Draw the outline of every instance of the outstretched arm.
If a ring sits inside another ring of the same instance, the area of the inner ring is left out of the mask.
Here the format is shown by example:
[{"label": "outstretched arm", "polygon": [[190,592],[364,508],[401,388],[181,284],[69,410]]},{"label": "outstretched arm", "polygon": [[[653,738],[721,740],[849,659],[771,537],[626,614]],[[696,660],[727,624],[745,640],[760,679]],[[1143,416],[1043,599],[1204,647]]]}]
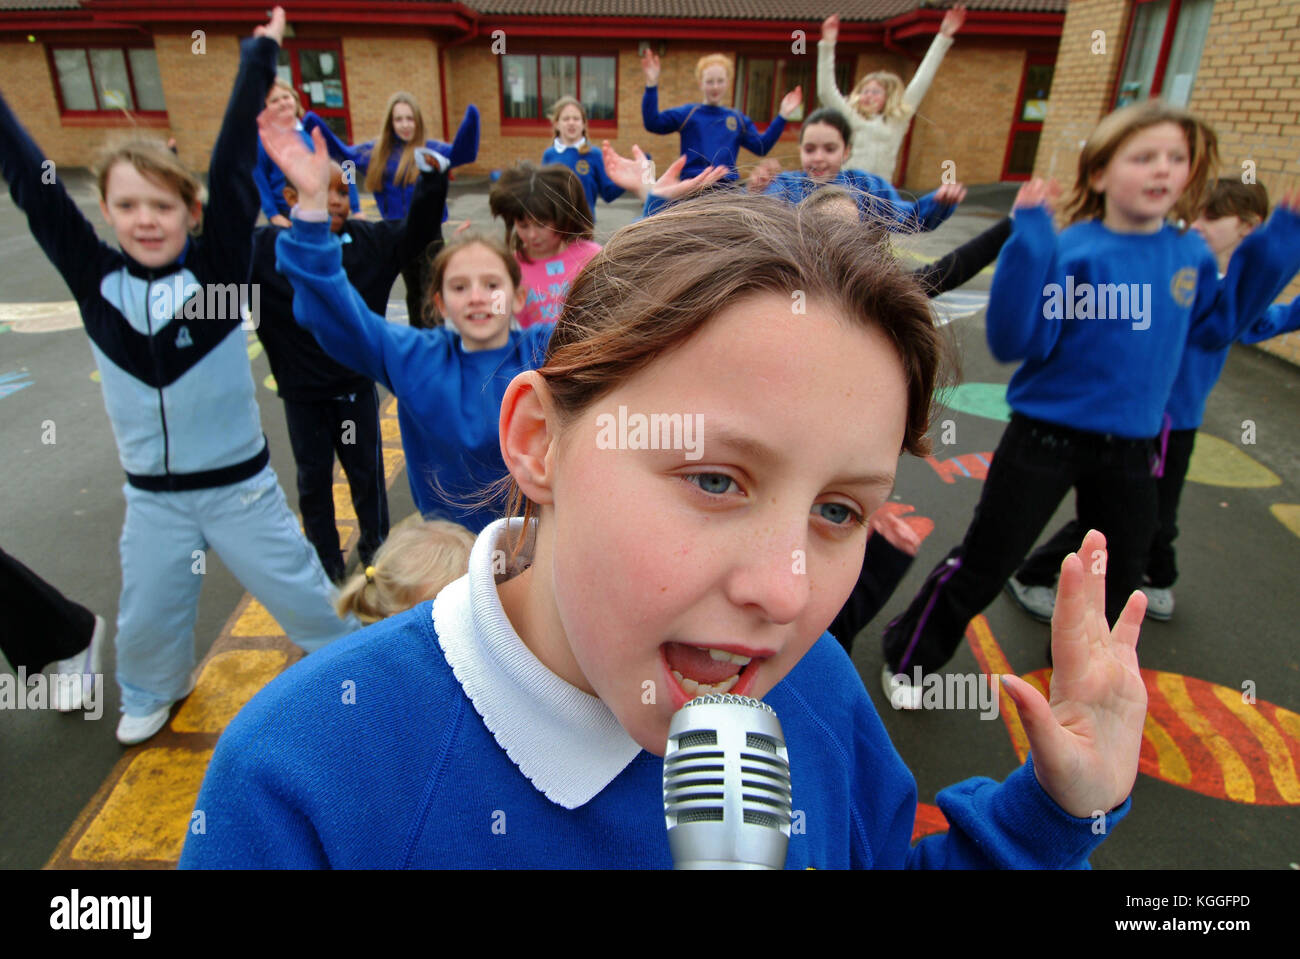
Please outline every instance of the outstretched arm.
[{"label": "outstretched arm", "polygon": [[1057,270],[1057,245],[1050,206],[1055,185],[1032,179],[1019,190],[1013,209],[1012,233],[995,272],[986,313],[986,335],[992,355],[1000,362],[1046,357],[1060,333],[1060,322],[1044,321],[1043,290]]},{"label": "outstretched arm", "polygon": [[958,247],[942,258],[912,272],[929,296],[933,297],[961,286],[978,274],[986,266],[993,262],[1011,234],[1012,222],[1011,217],[1005,217],[992,227]]},{"label": "outstretched arm", "polygon": [[946,13],[940,29],[903,95],[903,105],[909,112],[915,110],[924,98],[944,57],[952,45],[954,36],[966,19],[966,10],[964,5],[959,3]]}]

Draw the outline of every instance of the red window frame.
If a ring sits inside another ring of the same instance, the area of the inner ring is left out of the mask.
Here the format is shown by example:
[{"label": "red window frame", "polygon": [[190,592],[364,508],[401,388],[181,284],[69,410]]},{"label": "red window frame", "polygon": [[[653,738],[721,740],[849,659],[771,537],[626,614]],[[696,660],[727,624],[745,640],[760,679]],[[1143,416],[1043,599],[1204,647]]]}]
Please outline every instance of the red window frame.
[{"label": "red window frame", "polygon": [[[1146,99],[1159,95],[1158,91],[1162,90],[1172,44],[1181,13],[1182,0],[1169,0],[1170,4],[1150,87]],[[1116,108],[1125,66],[1127,64],[1139,7],[1160,0],[1133,0],[1126,29],[1125,43],[1114,78],[1109,102],[1112,110]]]},{"label": "red window frame", "polygon": [[[317,39],[309,37],[284,38],[282,48],[288,55],[292,83],[300,98],[304,111],[313,112],[323,118],[343,118],[347,135],[342,139],[349,144],[355,143],[352,132],[350,100],[341,40],[333,39]],[[303,49],[325,51],[334,54],[338,63],[339,77],[343,90],[343,108],[319,107],[312,105],[303,84],[300,62],[298,52]],[[430,138],[430,132],[426,124],[425,138]]]},{"label": "red window frame", "polygon": [[1044,125],[1042,121],[1023,121],[1024,100],[1030,68],[1037,66],[1055,65],[1056,57],[1054,53],[1031,52],[1027,54],[1015,103],[1015,112],[1009,132],[1002,167],[1001,182],[1021,182],[1031,180],[1032,174],[1015,174],[1008,172],[1016,134],[1020,132],[1041,132]]},{"label": "red window frame", "polygon": [[[541,56],[571,57],[575,59],[575,84],[577,93],[581,93],[581,57],[600,57],[613,60],[615,85],[614,114],[613,119],[589,121],[587,130],[617,133],[619,118],[618,92],[619,88],[619,56],[601,51],[565,49],[524,49],[509,51],[513,56],[533,56],[535,63],[539,113],[547,107],[541,100],[542,81],[540,63]],[[495,57],[498,61],[498,114],[502,129],[518,133],[536,132],[553,136],[552,122],[543,114],[537,119],[507,117],[504,93],[504,57]]]},{"label": "red window frame", "polygon": [[[154,51],[156,58],[156,49],[152,44],[142,43],[89,42],[85,43],[46,43],[45,50],[48,67],[61,118],[77,120],[92,120],[101,121],[115,119],[127,126],[132,122],[122,114],[124,109],[115,107],[92,110],[71,110],[66,107],[54,54],[56,50],[76,50],[84,54],[97,104],[101,98],[101,92],[95,81],[94,67],[87,53],[92,49],[111,49],[122,51],[132,103],[139,103],[128,51],[132,49],[142,49]],[[131,109],[126,111],[133,117],[145,121],[145,125],[166,125],[168,118],[167,111]]]}]

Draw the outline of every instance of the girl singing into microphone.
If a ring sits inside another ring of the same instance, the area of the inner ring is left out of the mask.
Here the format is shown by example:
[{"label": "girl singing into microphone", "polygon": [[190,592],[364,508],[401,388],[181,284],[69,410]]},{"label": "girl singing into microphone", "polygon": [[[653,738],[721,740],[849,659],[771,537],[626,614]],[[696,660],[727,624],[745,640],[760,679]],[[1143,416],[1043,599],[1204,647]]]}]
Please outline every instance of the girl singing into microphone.
[{"label": "girl singing into microphone", "polygon": [[[765,699],[781,718],[805,830],[790,837],[786,867],[1081,867],[1096,844],[1094,811],[1106,811],[1108,834],[1127,811],[1136,773],[1147,699],[1134,653],[1145,600],[1136,592],[1113,631],[1101,617],[1105,577],[1074,553],[1063,564],[1056,622],[1052,703],[1019,678],[1004,677],[1032,744],[1032,757],[1002,783],[972,778],[939,794],[950,830],[910,846],[918,792],[851,662],[826,629],[851,591],[862,563],[867,518],[891,493],[900,453],[924,454],[934,387],[945,380],[946,354],[922,289],[857,222],[762,197],[713,196],[680,204],[619,231],[576,278],[540,368],[515,375],[500,406],[500,445],[513,487],[511,515],[481,531],[466,574],[429,601],[313,656],[274,680],[233,720],[217,747],[196,807],[223,828],[187,837],[182,867],[669,867],[662,794],[663,757],[671,716],[694,696],[714,690]],[[1081,556],[1106,548],[1101,534],[1089,532]],[[805,310],[791,311],[792,291],[802,291]],[[356,702],[338,705],[349,680]]]}]

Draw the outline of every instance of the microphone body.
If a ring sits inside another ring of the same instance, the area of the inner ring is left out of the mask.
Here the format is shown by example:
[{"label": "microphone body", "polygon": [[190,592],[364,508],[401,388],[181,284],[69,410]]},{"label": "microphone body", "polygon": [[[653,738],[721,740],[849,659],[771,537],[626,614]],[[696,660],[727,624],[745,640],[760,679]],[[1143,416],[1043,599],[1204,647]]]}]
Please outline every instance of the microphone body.
[{"label": "microphone body", "polygon": [[672,718],[664,760],[664,805],[670,848],[676,869],[784,869],[791,825],[792,801],[788,755],[781,727],[774,711],[763,702],[744,696],[709,694],[689,701]]}]

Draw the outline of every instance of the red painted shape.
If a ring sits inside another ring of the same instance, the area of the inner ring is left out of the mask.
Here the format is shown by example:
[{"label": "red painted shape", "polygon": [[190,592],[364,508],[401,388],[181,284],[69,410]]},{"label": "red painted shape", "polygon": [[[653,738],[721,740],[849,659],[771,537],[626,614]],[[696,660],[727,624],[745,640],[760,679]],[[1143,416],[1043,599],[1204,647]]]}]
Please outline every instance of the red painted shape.
[{"label": "red painted shape", "polygon": [[935,524],[930,518],[918,515],[905,515],[913,513],[915,507],[906,504],[894,502],[888,502],[879,507],[878,512],[901,516],[922,542],[933,531]]},{"label": "red painted shape", "polygon": [[948,831],[949,824],[941,810],[937,806],[918,802],[911,841],[914,844],[926,836]]},{"label": "red painted shape", "polygon": [[992,451],[962,454],[947,460],[941,461],[932,456],[924,457],[926,461],[946,484],[954,484],[957,478],[969,478],[984,481],[993,457]]}]

